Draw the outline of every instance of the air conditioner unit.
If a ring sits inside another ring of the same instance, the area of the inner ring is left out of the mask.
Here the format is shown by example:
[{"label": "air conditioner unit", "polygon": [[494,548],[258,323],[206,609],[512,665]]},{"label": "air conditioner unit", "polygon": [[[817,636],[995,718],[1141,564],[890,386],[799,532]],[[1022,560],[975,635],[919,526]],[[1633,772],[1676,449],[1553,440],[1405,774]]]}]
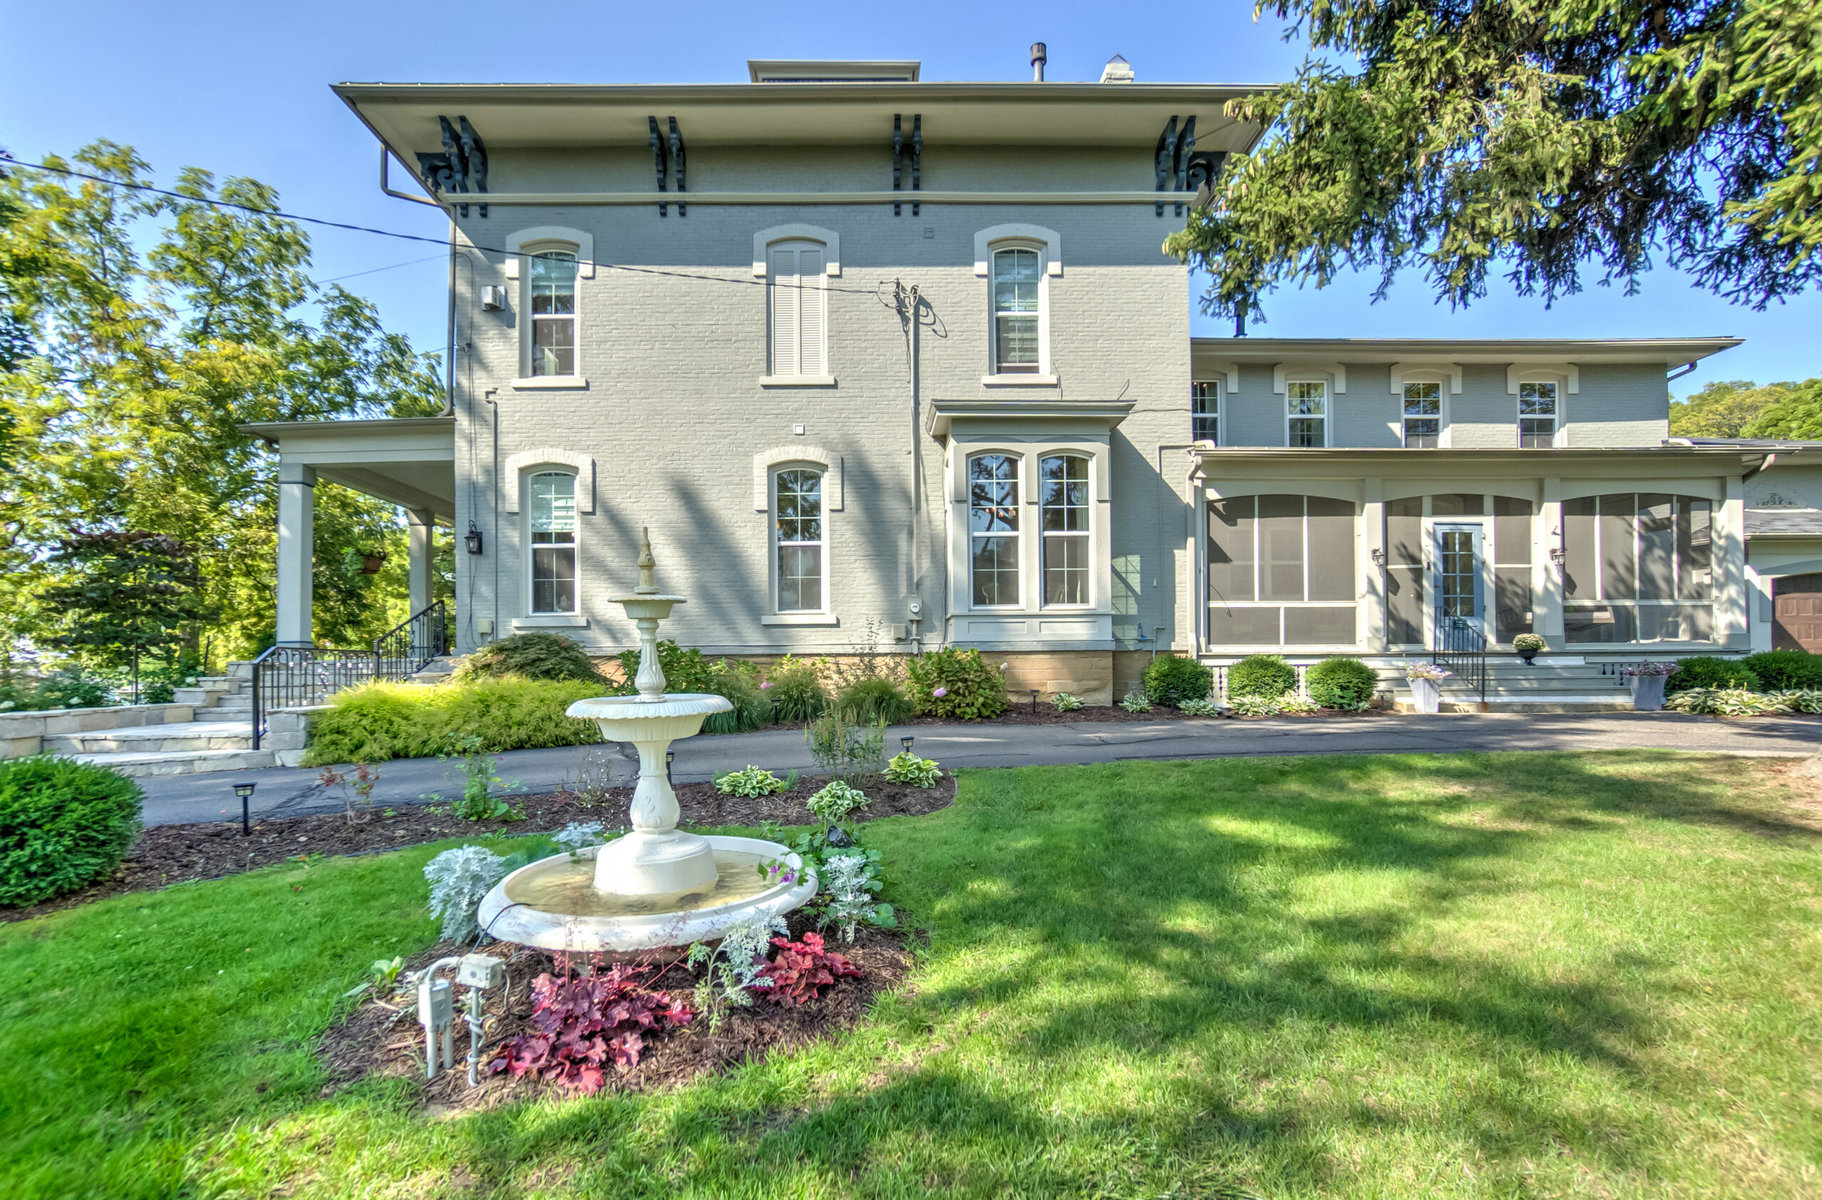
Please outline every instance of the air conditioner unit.
[{"label": "air conditioner unit", "polygon": [[506,288],[502,285],[484,285],[481,291],[481,307],[483,311],[500,311],[506,309],[507,303]]}]

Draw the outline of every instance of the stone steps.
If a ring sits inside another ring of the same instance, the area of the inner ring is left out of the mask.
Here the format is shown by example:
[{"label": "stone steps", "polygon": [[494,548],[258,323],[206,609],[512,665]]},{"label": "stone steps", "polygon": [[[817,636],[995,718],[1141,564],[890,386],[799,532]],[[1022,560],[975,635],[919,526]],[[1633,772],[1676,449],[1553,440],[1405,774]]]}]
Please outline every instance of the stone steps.
[{"label": "stone steps", "polygon": [[44,738],[46,751],[74,755],[193,752],[252,748],[250,722],[210,720],[49,735]]},{"label": "stone steps", "polygon": [[82,754],[74,755],[78,760],[104,766],[130,777],[172,776],[262,768],[277,765],[276,753],[270,750],[254,751],[250,749],[212,749],[168,752],[153,752]]}]

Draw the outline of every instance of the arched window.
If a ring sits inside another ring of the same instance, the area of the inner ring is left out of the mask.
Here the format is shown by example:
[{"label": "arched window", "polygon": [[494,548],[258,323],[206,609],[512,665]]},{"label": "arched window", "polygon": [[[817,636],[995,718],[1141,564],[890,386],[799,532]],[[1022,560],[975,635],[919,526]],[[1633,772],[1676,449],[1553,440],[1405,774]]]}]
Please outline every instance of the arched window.
[{"label": "arched window", "polygon": [[826,612],[826,528],[824,522],[823,472],[810,467],[789,467],[778,470],[774,477],[774,560],[776,611],[782,613]]},{"label": "arched window", "polygon": [[577,610],[577,557],[576,476],[565,472],[539,472],[527,480],[527,518],[530,552],[527,563],[531,615],[575,614]]},{"label": "arched window", "polygon": [[769,372],[772,377],[821,377],[829,374],[825,277],[828,250],[823,243],[809,240],[790,240],[773,243],[767,248],[770,323]]},{"label": "arched window", "polygon": [[533,377],[572,377],[577,375],[577,317],[576,298],[577,256],[573,250],[548,249],[531,255],[527,282],[530,319],[530,372]]},{"label": "arched window", "polygon": [[1043,596],[1045,605],[1088,605],[1091,601],[1090,570],[1090,509],[1088,458],[1078,455],[1045,456],[1040,463],[1040,502]]},{"label": "arched window", "polygon": [[968,460],[971,591],[973,607],[1018,607],[1021,603],[1020,574],[1019,459],[1007,454],[981,454]]},{"label": "arched window", "polygon": [[1036,374],[1042,371],[1041,286],[1043,275],[1042,253],[1036,248],[1027,246],[1011,246],[995,249],[992,259],[993,349],[993,371],[997,374]]}]

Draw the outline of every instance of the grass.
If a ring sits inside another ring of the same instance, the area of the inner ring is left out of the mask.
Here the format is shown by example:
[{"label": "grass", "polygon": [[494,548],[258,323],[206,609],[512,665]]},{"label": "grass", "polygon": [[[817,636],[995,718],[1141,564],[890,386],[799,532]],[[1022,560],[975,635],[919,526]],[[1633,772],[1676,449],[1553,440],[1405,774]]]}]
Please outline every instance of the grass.
[{"label": "grass", "polygon": [[1822,1193],[1822,1028],[1822,847],[1816,795],[1766,762],[1633,753],[1270,759],[968,772],[951,810],[866,827],[886,857],[891,895],[931,931],[912,994],[887,999],[868,1025],[821,1046],[662,1095],[543,1102],[448,1119],[417,1109],[404,1083],[371,1083],[324,1098],[310,1048],[368,962],[429,944],[420,866],[433,850],[304,864],[109,901],[0,930],[0,1196],[748,1196],[1793,1197]]}]

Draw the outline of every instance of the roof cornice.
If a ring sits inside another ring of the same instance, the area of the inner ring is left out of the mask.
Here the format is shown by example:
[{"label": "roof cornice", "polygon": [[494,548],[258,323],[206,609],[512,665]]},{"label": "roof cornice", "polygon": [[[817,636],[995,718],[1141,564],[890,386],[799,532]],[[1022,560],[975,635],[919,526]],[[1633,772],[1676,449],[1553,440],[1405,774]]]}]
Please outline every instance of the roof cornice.
[{"label": "roof cornice", "polygon": [[1384,363],[1445,360],[1453,362],[1500,363],[1555,360],[1582,363],[1690,363],[1740,345],[1744,339],[1728,336],[1685,338],[1601,339],[1414,339],[1192,338],[1192,354],[1198,363],[1218,361],[1258,363],[1318,359],[1358,363]]}]

